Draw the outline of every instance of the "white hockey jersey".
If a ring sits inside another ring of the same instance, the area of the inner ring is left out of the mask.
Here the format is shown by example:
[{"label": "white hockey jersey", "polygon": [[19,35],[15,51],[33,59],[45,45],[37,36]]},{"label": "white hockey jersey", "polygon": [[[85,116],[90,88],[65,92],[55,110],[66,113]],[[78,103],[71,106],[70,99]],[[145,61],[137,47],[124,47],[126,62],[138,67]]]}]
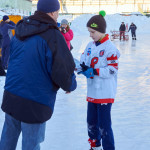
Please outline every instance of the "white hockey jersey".
[{"label": "white hockey jersey", "polygon": [[116,94],[117,84],[118,61],[119,56],[120,58],[120,53],[116,47],[112,44],[108,37],[108,35],[106,35],[106,37],[100,41],[99,45],[97,45],[97,47],[95,42],[90,42],[87,46],[84,52],[81,56],[80,63],[86,62],[85,63],[85,65],[96,69],[98,73],[98,75],[94,75],[94,77],[93,79],[89,78],[87,80],[87,101],[95,103],[113,103]]}]

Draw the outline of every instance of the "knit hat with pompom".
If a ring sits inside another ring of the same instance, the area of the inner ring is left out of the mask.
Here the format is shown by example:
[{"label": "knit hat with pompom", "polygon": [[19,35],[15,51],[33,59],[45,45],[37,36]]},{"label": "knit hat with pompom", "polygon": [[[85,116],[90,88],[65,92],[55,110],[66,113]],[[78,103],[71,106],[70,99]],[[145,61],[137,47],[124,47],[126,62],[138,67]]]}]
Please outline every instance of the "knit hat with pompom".
[{"label": "knit hat with pompom", "polygon": [[96,15],[90,18],[90,19],[87,23],[87,27],[89,27],[93,29],[102,33],[105,33],[106,31],[106,22],[104,18],[104,17],[106,14],[106,12],[105,11],[101,11],[100,10],[99,15]]}]

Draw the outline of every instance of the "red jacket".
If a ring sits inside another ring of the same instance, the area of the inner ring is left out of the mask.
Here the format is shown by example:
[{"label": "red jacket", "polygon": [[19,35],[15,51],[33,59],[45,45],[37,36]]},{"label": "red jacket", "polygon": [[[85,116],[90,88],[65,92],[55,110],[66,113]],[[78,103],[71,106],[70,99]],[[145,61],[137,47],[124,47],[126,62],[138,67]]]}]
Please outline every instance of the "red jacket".
[{"label": "red jacket", "polygon": [[65,33],[61,32],[65,39],[68,47],[70,51],[70,42],[73,38],[73,32],[70,28],[69,31]]}]

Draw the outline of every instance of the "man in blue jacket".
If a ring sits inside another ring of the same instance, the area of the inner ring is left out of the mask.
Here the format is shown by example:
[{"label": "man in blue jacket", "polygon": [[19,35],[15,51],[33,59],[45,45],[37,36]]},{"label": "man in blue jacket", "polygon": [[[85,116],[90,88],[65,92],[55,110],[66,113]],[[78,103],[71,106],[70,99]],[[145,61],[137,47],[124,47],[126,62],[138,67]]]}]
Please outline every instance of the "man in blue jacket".
[{"label": "man in blue jacket", "polygon": [[131,29],[132,40],[136,40],[136,30],[137,28],[135,24],[133,23],[132,22],[129,28],[128,33]]},{"label": "man in blue jacket", "polygon": [[66,43],[57,26],[57,21],[60,5],[58,0],[39,0],[37,6],[37,10],[34,15],[24,19],[19,22],[16,27],[15,33],[16,33],[12,40],[11,44],[10,53],[10,57],[4,90],[3,100],[2,105],[2,109],[5,113],[5,120],[0,143],[0,150],[15,150],[20,133],[22,132],[22,150],[40,150],[40,143],[44,141],[45,129],[46,121],[50,119],[53,113],[56,96],[58,89],[61,88],[68,93],[76,89],[76,81],[74,73],[75,66],[73,58],[66,44]]},{"label": "man in blue jacket", "polygon": [[4,69],[7,69],[8,65],[9,58],[10,52],[9,54],[10,50],[10,38],[9,33],[11,33],[11,30],[15,28],[15,23],[9,20],[9,18],[6,14],[4,17],[3,15],[3,20],[0,25],[0,31],[3,37],[2,48],[2,65]]}]

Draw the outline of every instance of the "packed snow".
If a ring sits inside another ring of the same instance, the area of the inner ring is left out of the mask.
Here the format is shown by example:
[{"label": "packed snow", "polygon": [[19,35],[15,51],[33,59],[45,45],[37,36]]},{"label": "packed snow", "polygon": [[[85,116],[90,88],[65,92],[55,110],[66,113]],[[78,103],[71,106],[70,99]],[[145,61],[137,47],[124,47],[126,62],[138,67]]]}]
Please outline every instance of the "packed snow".
[{"label": "packed snow", "polygon": [[[113,42],[120,51],[121,55],[119,62],[118,86],[118,90],[115,101],[112,108],[112,125],[114,133],[115,140],[116,150],[148,150],[150,146],[150,103],[150,57],[150,46],[149,42],[150,36],[150,18],[143,16],[122,16],[117,14],[115,15],[108,15],[105,17],[107,22],[107,33],[110,34],[110,30],[119,30],[120,23],[123,21],[129,25],[133,22],[137,25],[137,41],[132,41],[130,33],[129,32],[130,41],[121,41],[121,42],[117,39],[113,41]],[[87,102],[86,101],[86,81],[85,77],[81,75],[77,75],[77,79],[78,85],[77,89],[73,92],[69,94],[65,94],[65,91],[59,90],[56,101],[54,113],[52,117],[47,123],[46,131],[45,140],[41,145],[41,150],[88,150],[89,148],[86,121]],[[84,50],[87,44],[91,40],[89,34],[86,27],[86,23],[92,15],[81,15],[72,21],[71,28],[74,33],[74,38],[72,42],[71,42],[74,48],[72,51],[74,58],[79,59],[81,54]],[[0,104],[2,100],[4,81],[5,83],[5,77],[0,77]],[[2,130],[4,119],[4,114],[0,109],[0,135]],[[21,135],[17,146],[17,150],[21,150]],[[66,18],[69,16],[60,16],[59,21],[64,18]]]}]

